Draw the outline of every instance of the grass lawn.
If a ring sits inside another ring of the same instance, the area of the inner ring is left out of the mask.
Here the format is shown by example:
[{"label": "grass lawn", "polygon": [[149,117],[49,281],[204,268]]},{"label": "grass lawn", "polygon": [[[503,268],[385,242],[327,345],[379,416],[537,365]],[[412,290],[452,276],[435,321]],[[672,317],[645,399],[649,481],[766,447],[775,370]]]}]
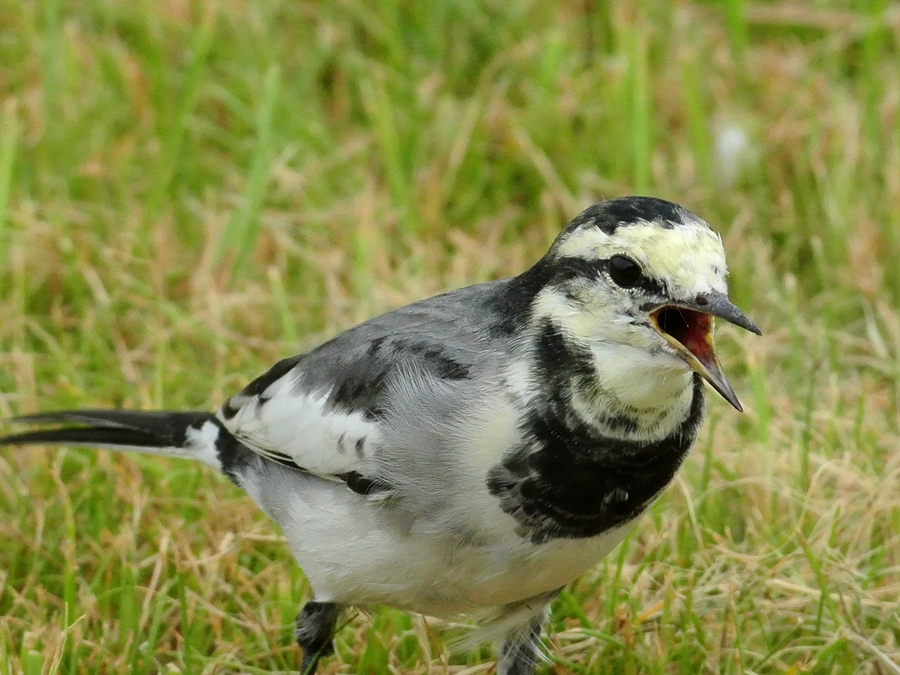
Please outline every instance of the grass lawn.
[{"label": "grass lawn", "polygon": [[[296,353],[367,317],[448,288],[518,273],[535,260],[570,217],[602,197],[648,193],[682,203],[722,231],[730,261],[732,296],[765,330],[762,339],[726,326],[719,333],[720,352],[747,412],[741,416],[713,395],[703,435],[677,480],[609,559],[571,586],[555,605],[543,673],[651,674],[899,674],[900,663],[900,11],[887,0],[801,2],[572,0],[567,2],[300,0],[80,0],[0,1],[0,417],[68,407],[211,409],[279,358]],[[0,674],[286,673],[299,664],[291,623],[309,588],[276,528],[235,487],[198,464],[83,450],[8,448],[0,451]],[[493,653],[450,654],[435,623],[386,609],[349,617],[323,673],[483,673]]]}]

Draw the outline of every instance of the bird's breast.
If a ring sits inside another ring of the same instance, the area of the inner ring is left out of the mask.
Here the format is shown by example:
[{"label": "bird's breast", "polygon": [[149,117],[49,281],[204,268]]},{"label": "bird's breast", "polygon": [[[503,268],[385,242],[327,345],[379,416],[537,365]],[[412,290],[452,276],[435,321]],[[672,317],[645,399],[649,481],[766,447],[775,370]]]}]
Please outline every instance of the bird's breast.
[{"label": "bird's breast", "polygon": [[561,410],[562,406],[549,405],[533,409],[522,423],[522,440],[487,472],[488,492],[497,499],[502,510],[516,521],[518,533],[536,543],[562,538],[591,538],[629,522],[638,516],[672,480],[696,437],[703,416],[703,394],[702,383],[698,376],[694,381],[689,405],[677,427],[653,440],[637,440],[607,435],[588,423]]}]

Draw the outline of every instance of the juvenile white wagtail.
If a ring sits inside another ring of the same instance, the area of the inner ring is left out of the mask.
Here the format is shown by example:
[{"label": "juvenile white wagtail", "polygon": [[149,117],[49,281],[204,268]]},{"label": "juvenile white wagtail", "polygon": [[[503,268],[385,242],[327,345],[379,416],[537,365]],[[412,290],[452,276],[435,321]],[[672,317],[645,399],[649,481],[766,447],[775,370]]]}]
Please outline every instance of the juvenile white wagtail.
[{"label": "juvenile white wagtail", "polygon": [[340,612],[347,606],[389,605],[438,617],[474,616],[483,622],[479,638],[499,641],[499,675],[529,675],[535,671],[540,631],[558,591],[607,555],[672,479],[695,439],[704,413],[704,379],[738,411],[741,407],[719,364],[712,341],[714,316],[758,334],[760,329],[727,298],[725,255],[720,238],[703,220],[676,204],[649,197],[626,197],[591,206],[570,223],[538,262],[517,277],[475,285],[423,300],[364,322],[314,349],[282,361],[224,403],[218,413],[84,410],[40,414],[14,420],[23,424],[57,426],[1,438],[0,443],[85,445],[196,459],[223,472],[279,524],[315,593],[296,618],[296,638],[303,650],[302,673],[313,673],[320,657],[329,654]]}]

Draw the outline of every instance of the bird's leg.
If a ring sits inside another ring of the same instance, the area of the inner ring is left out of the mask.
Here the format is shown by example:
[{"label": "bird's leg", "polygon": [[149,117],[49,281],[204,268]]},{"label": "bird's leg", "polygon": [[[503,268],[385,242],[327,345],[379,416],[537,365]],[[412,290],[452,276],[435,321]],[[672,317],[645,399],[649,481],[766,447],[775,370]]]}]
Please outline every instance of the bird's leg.
[{"label": "bird's leg", "polygon": [[541,632],[543,624],[547,617],[549,608],[545,608],[537,615],[532,617],[530,621],[507,634],[500,647],[498,664],[497,675],[533,675],[536,667]]},{"label": "bird's leg", "polygon": [[311,600],[302,609],[296,619],[295,637],[303,652],[301,667],[301,675],[314,675],[319,659],[332,653],[334,649],[332,641],[342,607],[334,603],[322,602]]}]

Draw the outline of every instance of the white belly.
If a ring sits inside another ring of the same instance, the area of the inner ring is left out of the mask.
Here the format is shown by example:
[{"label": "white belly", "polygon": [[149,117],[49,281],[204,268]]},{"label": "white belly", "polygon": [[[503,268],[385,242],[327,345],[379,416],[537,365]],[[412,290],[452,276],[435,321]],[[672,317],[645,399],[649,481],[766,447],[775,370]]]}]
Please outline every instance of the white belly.
[{"label": "white belly", "polygon": [[497,509],[497,517],[508,522],[508,527],[495,527],[489,540],[467,541],[455,533],[409,530],[405,532],[379,514],[381,507],[349,491],[344,485],[307,477],[275,466],[266,478],[266,492],[261,492],[248,474],[245,488],[262,509],[280,524],[298,562],[312,585],[317,600],[360,606],[383,604],[439,617],[454,616],[505,605],[551,592],[569,583],[597,563],[621,541],[630,528],[630,524],[588,539],[559,539],[536,545],[513,532],[514,520]]}]

